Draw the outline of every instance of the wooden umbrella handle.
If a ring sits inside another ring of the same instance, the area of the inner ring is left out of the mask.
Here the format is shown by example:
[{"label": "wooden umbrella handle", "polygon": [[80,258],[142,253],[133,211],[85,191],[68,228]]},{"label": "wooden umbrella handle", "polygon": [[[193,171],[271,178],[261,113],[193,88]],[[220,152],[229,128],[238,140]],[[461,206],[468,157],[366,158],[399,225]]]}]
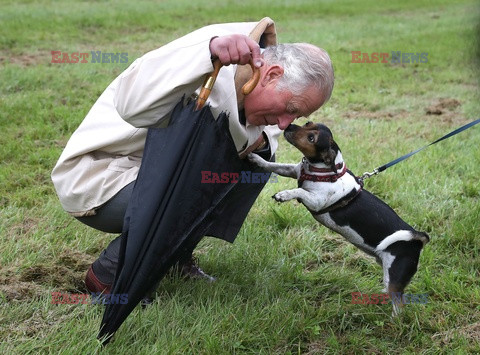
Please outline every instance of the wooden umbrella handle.
[{"label": "wooden umbrella handle", "polygon": [[249,63],[253,71],[252,77],[248,82],[243,85],[242,90],[242,94],[247,95],[251,93],[257,85],[260,78],[260,69],[256,67],[253,63],[253,59],[252,61],[251,59]]},{"label": "wooden umbrella handle", "polygon": [[[219,59],[216,59],[213,64],[214,66],[214,71],[206,76],[206,78],[203,84],[199,95],[196,102],[196,110],[200,110],[204,105],[210,94],[216,79],[221,68],[222,64]],[[254,66],[252,59],[249,63],[252,69],[253,73],[252,77],[242,88],[242,94],[246,95],[250,94],[256,86],[260,78],[260,70]]]}]

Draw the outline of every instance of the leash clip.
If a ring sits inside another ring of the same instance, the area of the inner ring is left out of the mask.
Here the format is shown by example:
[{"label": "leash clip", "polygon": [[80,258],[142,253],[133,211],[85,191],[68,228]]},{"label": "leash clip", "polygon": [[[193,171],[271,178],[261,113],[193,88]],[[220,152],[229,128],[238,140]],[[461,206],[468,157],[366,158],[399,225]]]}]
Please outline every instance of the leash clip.
[{"label": "leash clip", "polygon": [[379,172],[378,168],[377,168],[372,171],[374,172],[366,172],[358,179],[362,181],[362,182],[366,179],[379,174]]}]

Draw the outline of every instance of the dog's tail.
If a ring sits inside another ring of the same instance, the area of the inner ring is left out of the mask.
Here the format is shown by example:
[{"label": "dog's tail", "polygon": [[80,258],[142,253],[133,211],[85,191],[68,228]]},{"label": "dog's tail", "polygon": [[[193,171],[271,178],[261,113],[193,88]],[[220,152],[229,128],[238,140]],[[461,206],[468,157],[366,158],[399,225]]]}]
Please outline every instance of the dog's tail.
[{"label": "dog's tail", "polygon": [[413,230],[400,230],[388,236],[376,247],[376,251],[382,251],[387,249],[391,245],[397,242],[401,241],[405,241],[418,240],[422,242],[423,246],[428,243],[430,238],[426,233]]},{"label": "dog's tail", "polygon": [[418,231],[413,234],[413,239],[421,241],[424,247],[430,240],[430,238],[428,234],[424,232],[418,232]]}]

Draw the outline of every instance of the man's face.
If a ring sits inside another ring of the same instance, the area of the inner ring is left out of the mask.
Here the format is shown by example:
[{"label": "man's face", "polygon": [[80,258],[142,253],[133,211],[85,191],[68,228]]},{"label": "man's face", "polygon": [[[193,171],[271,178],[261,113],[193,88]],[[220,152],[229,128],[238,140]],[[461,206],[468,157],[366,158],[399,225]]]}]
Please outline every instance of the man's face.
[{"label": "man's face", "polygon": [[253,125],[276,125],[283,130],[298,117],[306,117],[318,109],[323,103],[323,95],[316,87],[308,87],[302,94],[295,96],[288,90],[280,91],[276,89],[279,80],[283,74],[283,68],[275,65],[263,69],[259,82],[253,91],[245,97],[244,105],[245,113],[248,122]]}]

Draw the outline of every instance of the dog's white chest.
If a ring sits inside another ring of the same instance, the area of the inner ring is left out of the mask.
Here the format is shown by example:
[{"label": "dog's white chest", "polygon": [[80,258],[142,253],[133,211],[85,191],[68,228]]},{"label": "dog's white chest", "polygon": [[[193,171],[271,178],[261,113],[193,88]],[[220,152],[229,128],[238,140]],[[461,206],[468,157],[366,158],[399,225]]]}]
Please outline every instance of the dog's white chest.
[{"label": "dog's white chest", "polygon": [[360,186],[353,176],[346,174],[334,182],[326,182],[304,181],[302,184],[301,188],[309,192],[312,197],[309,201],[302,201],[308,209],[314,212],[318,212],[331,206],[346,196],[354,190],[360,190]]}]

